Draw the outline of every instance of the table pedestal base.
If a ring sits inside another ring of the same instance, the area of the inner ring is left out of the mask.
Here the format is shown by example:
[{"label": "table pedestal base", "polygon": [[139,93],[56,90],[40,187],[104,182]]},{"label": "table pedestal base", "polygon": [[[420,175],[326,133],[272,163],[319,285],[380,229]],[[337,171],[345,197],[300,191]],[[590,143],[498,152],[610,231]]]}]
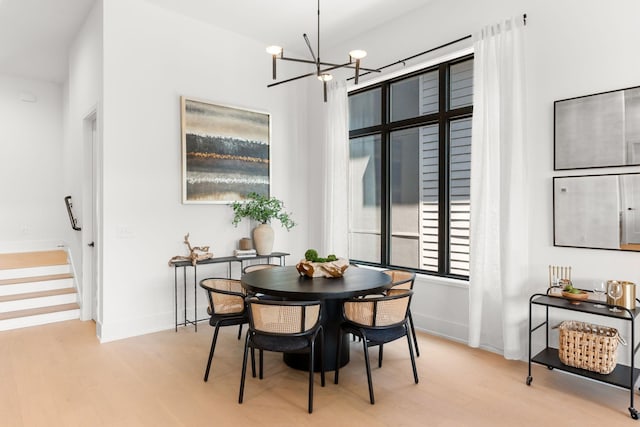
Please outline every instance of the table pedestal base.
[{"label": "table pedestal base", "polygon": [[[342,300],[323,300],[322,321],[324,332],[324,359],[325,371],[335,371],[336,367],[336,359],[338,339],[342,316]],[[292,368],[301,370],[308,371],[309,367],[309,361],[308,354],[285,353],[283,357],[286,364]],[[339,367],[343,367],[349,362],[350,344],[351,334],[344,334],[342,338],[342,347]],[[314,365],[314,371],[320,372],[320,361],[319,340],[316,345]]]}]

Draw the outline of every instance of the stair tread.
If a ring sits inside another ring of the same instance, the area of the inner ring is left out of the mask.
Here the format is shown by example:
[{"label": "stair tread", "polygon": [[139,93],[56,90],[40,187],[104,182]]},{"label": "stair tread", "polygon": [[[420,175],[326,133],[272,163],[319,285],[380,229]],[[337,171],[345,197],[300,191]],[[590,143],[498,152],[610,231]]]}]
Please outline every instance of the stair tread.
[{"label": "stair tread", "polygon": [[10,253],[6,253],[0,254],[0,270],[37,267],[59,265],[63,265],[68,263],[67,251],[58,249],[58,250]]},{"label": "stair tread", "polygon": [[68,279],[74,276],[70,273],[62,273],[60,274],[55,274],[38,276],[24,277],[9,279],[4,279],[0,280],[0,286],[5,285],[9,285],[25,283],[47,281]]},{"label": "stair tread", "polygon": [[70,304],[65,304],[43,307],[21,310],[14,311],[10,312],[0,313],[0,321],[3,320],[46,314],[65,311],[76,310],[80,308],[77,303],[68,303]]},{"label": "stair tread", "polygon": [[44,291],[40,291],[18,294],[7,295],[5,296],[0,296],[0,302],[14,301],[27,299],[38,298],[76,293],[76,289],[72,287],[67,288],[63,288]]}]

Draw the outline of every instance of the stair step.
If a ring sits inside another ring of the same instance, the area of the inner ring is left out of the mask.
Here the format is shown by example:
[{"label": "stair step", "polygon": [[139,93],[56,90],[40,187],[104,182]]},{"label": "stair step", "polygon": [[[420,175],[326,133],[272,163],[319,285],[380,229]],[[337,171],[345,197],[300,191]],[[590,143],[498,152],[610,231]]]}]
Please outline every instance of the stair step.
[{"label": "stair step", "polygon": [[21,328],[80,318],[80,309],[78,303],[71,303],[53,306],[43,307],[32,309],[22,310],[5,313],[0,313],[0,331],[4,331]]},{"label": "stair step", "polygon": [[67,264],[68,260],[67,252],[64,250],[52,250],[48,251],[23,252],[15,253],[8,253],[0,254],[0,270],[26,268],[58,265]]},{"label": "stair step", "polygon": [[28,299],[39,298],[60,295],[76,293],[76,290],[73,288],[63,288],[61,289],[57,289],[41,291],[10,295],[0,296],[0,303],[4,302]]},{"label": "stair step", "polygon": [[40,282],[58,280],[73,278],[73,275],[70,273],[62,273],[60,274],[54,274],[38,276],[26,277],[20,277],[8,279],[4,279],[0,280],[0,286],[34,282]]},{"label": "stair step", "polygon": [[62,275],[44,276],[35,277],[33,281],[28,281],[16,283],[0,283],[0,296],[20,294],[66,288],[74,288],[74,282],[73,275],[67,273]]},{"label": "stair step", "polygon": [[0,269],[0,280],[10,280],[22,278],[36,277],[49,275],[66,274],[71,273],[71,269],[70,264],[65,264],[61,265],[56,265],[25,268],[7,269]]},{"label": "stair step", "polygon": [[76,303],[69,303],[65,304],[43,307],[0,313],[0,321],[10,319],[14,319],[18,318],[34,316],[38,315],[74,310],[79,310],[79,305]]},{"label": "stair step", "polygon": [[38,292],[23,294],[3,296],[0,300],[0,313],[10,312],[43,307],[59,305],[78,302],[78,295],[75,288],[65,288],[62,293],[57,290]]}]

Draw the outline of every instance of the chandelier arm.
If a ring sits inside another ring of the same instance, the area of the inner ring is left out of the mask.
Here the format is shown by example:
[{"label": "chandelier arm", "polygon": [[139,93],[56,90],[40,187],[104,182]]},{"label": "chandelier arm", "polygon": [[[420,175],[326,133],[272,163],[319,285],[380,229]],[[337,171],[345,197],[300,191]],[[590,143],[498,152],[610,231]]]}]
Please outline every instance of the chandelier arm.
[{"label": "chandelier arm", "polygon": [[[320,61],[320,65],[330,66],[334,68],[338,68],[342,67],[350,69],[356,69],[355,65],[350,65],[353,63],[337,64],[321,62]],[[379,69],[375,69],[365,68],[361,66],[358,69],[370,72],[381,72],[381,70]]]},{"label": "chandelier arm", "polygon": [[[313,61],[305,59],[296,58],[292,57],[279,56],[275,59],[282,60],[296,62],[311,64],[316,65],[317,63]],[[320,62],[319,65],[333,67],[333,69],[342,67],[350,69],[355,69],[355,65],[352,65],[352,63],[336,64],[334,63]],[[376,72],[381,72],[381,69],[376,69],[366,68],[361,66],[360,69],[361,71]]]},{"label": "chandelier arm", "polygon": [[273,83],[267,85],[267,87],[271,87],[286,83],[307,77],[316,75],[316,72],[313,72],[295,77],[289,79],[283,80]]},{"label": "chandelier arm", "polygon": [[315,65],[318,64],[314,61],[309,60],[290,57],[283,57],[281,58],[277,58],[279,59],[287,61],[298,62],[311,64]]},{"label": "chandelier arm", "polygon": [[306,34],[307,33],[303,34],[303,37],[309,50],[314,61],[312,63],[316,64],[318,63],[318,59],[317,59],[315,54],[314,53],[309,40]]}]

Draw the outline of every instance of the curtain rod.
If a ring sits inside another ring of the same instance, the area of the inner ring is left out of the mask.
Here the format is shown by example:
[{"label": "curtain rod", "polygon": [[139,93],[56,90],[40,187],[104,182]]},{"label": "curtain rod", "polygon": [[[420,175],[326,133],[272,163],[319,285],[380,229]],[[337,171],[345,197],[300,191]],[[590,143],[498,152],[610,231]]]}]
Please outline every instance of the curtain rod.
[{"label": "curtain rod", "polygon": [[[415,58],[432,52],[449,46],[472,37],[472,34],[468,35],[433,48],[427,50],[410,56],[392,63],[388,64],[377,69],[377,71],[381,71],[387,68],[400,64],[406,65],[405,62]],[[527,14],[525,13],[522,15],[523,23],[526,27],[527,24]],[[370,72],[366,72],[359,75],[361,77],[372,73]],[[351,77],[346,80],[351,80],[355,79],[355,77]]]}]

